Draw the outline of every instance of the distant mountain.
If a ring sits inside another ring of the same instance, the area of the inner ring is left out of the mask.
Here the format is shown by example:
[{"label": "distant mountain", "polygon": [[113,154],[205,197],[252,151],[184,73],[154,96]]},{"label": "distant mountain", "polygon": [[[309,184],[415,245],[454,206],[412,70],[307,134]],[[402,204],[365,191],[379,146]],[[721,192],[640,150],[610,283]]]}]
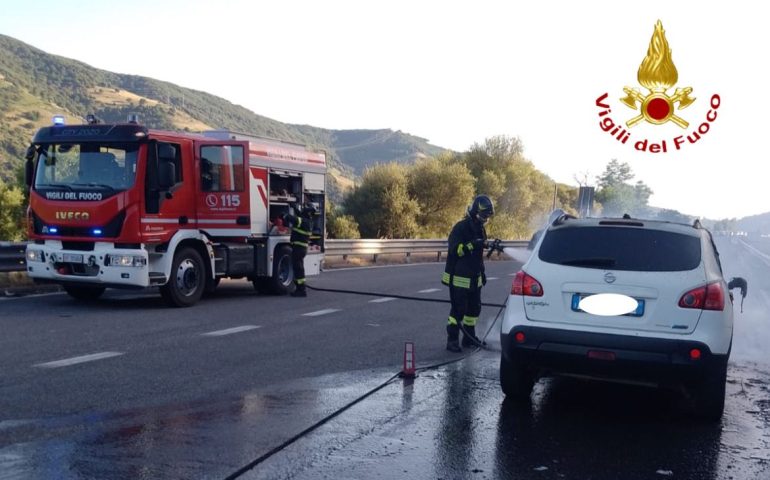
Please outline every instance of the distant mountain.
[{"label": "distant mountain", "polygon": [[24,151],[36,129],[49,123],[53,114],[61,113],[73,118],[82,118],[90,112],[106,122],[125,121],[129,112],[138,113],[142,123],[149,127],[193,132],[210,129],[227,129],[301,143],[325,150],[329,155],[332,174],[338,180],[331,185],[335,197],[339,197],[338,188],[351,185],[352,179],[370,165],[388,161],[411,162],[420,157],[434,155],[446,149],[429,144],[426,139],[393,130],[331,130],[311,126],[286,124],[257,114],[243,107],[207,93],[178,86],[171,83],[133,75],[118,74],[94,68],[81,62],[49,54],[8,36],[0,35],[0,178],[9,179],[22,161]]}]

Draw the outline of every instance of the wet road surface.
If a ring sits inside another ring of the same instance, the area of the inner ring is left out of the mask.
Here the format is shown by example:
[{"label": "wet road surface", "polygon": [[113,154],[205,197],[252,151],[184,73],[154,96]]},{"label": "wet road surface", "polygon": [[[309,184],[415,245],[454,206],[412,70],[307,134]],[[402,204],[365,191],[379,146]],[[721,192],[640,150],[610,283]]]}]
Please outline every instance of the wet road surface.
[{"label": "wet road surface", "polygon": [[[225,478],[383,382],[399,370],[404,339],[416,341],[418,366],[452,359],[442,348],[446,305],[397,300],[373,304],[365,297],[317,292],[312,308],[291,299],[255,297],[247,284],[232,283],[214,298],[188,310],[164,309],[154,295],[118,293],[86,309],[61,295],[0,302],[0,326],[6,334],[0,339],[0,478]],[[719,425],[696,424],[680,415],[678,395],[641,387],[561,379],[541,380],[527,408],[506,403],[498,385],[499,352],[483,351],[457,363],[421,373],[414,381],[397,380],[247,471],[241,478],[390,478],[717,479],[770,478],[770,363],[763,347],[770,334],[770,276],[766,267],[739,244],[719,244],[726,275],[742,275],[750,281],[743,315],[738,315],[725,416]],[[435,287],[440,264],[326,273],[315,282],[330,289],[353,285],[390,293],[412,294]],[[493,262],[485,301],[498,303],[508,289],[515,262]],[[55,368],[36,365],[96,352],[116,352],[122,355]],[[485,307],[481,322],[489,326],[496,312]],[[499,348],[495,329],[488,339],[491,349]],[[446,291],[418,293],[441,298]],[[325,310],[334,311],[309,317],[304,314]],[[232,332],[210,337],[202,333]],[[246,324],[260,328],[237,330]]]}]

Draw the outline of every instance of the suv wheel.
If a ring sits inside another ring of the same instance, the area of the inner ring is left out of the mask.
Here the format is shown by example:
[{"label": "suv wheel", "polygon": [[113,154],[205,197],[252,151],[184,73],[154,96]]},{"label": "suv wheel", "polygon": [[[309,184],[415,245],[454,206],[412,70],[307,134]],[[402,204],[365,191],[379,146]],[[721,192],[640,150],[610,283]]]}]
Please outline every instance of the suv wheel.
[{"label": "suv wheel", "polygon": [[523,365],[512,362],[506,359],[505,356],[501,355],[500,372],[500,382],[502,390],[507,397],[517,401],[529,401],[534,384],[534,375],[527,369]]},{"label": "suv wheel", "polygon": [[692,413],[697,417],[709,421],[719,421],[723,415],[726,390],[726,376],[727,366],[723,365],[698,383],[691,387],[690,392],[692,403]]}]

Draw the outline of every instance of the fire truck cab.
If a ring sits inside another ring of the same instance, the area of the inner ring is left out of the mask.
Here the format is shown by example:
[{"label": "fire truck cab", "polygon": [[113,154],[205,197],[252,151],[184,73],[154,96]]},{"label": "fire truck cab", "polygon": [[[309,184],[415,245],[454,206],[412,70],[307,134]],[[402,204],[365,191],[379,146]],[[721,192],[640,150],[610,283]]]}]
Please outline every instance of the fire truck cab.
[{"label": "fire truck cab", "polygon": [[294,287],[291,260],[290,231],[281,218],[298,205],[312,202],[318,206],[305,263],[306,275],[319,274],[324,251],[325,155],[301,145],[221,130],[192,134],[147,129],[135,121],[124,124],[103,124],[92,121],[83,125],[66,125],[60,120],[38,131],[27,152],[26,176],[30,192],[28,219],[27,273],[36,281],[61,284],[73,298],[85,300],[97,298],[108,288],[131,288],[160,287],[161,296],[172,306],[183,307],[195,304],[203,294],[213,292],[222,278],[248,278],[257,290],[285,295]]}]

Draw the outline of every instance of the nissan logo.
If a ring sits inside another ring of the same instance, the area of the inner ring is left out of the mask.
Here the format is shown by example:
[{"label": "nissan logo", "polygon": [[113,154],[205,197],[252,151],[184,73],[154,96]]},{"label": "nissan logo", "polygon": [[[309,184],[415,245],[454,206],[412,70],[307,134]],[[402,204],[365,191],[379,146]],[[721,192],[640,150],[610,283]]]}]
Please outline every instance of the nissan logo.
[{"label": "nissan logo", "polygon": [[604,276],[604,280],[605,282],[610,284],[615,282],[617,280],[616,279],[615,275],[611,272],[607,272]]}]

